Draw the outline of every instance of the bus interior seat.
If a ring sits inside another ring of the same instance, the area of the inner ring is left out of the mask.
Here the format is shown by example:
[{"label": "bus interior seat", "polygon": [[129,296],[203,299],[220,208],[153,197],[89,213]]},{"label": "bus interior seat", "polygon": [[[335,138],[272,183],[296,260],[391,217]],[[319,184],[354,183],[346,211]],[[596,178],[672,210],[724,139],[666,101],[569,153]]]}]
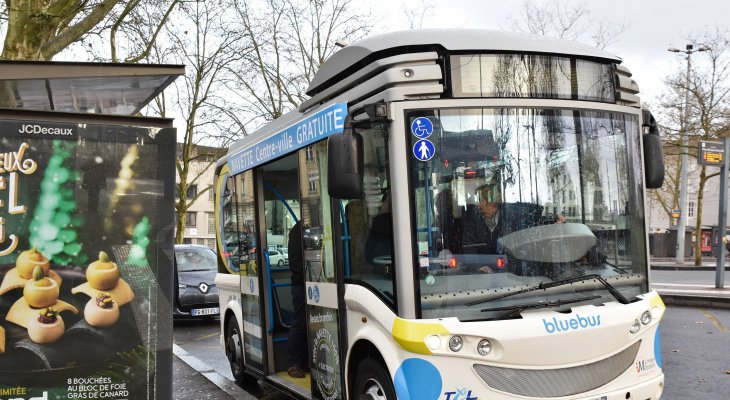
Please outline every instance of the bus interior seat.
[{"label": "bus interior seat", "polygon": [[[283,332],[287,332],[291,325],[292,315],[292,310],[281,306],[280,296],[286,299],[291,299],[290,290],[291,286],[279,286],[277,287],[273,287],[272,294],[273,307],[275,320],[274,329],[274,334]],[[272,285],[276,283],[273,277],[271,279]],[[284,291],[283,295],[280,295],[280,291]]]}]

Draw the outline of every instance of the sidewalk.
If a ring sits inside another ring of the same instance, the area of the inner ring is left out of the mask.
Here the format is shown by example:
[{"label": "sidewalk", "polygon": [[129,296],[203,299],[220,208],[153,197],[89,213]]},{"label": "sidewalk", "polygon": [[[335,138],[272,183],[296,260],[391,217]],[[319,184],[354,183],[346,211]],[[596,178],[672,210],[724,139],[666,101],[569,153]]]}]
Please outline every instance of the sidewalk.
[{"label": "sidewalk", "polygon": [[256,400],[256,398],[238,386],[233,382],[219,374],[197,358],[190,355],[183,349],[177,345],[173,345],[173,400],[198,400],[202,399],[221,400],[232,400],[236,399],[249,400]]},{"label": "sidewalk", "polygon": [[667,258],[651,257],[650,262],[651,271],[665,271],[671,273],[676,272],[683,280],[693,272],[703,273],[703,283],[697,283],[696,279],[685,282],[680,279],[676,279],[671,282],[662,282],[655,277],[652,280],[650,288],[657,291],[667,305],[675,305],[710,308],[730,308],[730,262],[726,261],[725,266],[725,283],[723,288],[715,288],[715,274],[717,267],[717,260],[713,257],[702,257],[700,266],[694,266],[694,258],[686,258],[684,264],[677,266],[675,258]]}]

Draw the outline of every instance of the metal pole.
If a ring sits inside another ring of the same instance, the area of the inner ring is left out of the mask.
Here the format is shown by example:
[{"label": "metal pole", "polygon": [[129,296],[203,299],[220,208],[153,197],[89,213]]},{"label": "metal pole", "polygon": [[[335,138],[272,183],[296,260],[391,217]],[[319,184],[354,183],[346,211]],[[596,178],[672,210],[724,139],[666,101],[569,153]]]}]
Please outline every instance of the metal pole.
[{"label": "metal pole", "polygon": [[715,287],[721,290],[724,286],[725,252],[727,216],[728,175],[728,167],[730,163],[727,156],[730,155],[730,140],[726,135],[723,139],[724,148],[723,163],[720,175],[720,187],[718,233],[716,278]]},{"label": "metal pole", "polygon": [[687,56],[686,83],[684,105],[684,118],[682,122],[681,135],[681,147],[682,145],[680,172],[680,190],[679,207],[680,213],[677,230],[676,257],[676,264],[680,265],[684,264],[685,248],[685,237],[687,217],[687,181],[688,145],[687,129],[689,114],[689,95],[690,73],[690,61],[692,45],[687,45],[686,58]]}]

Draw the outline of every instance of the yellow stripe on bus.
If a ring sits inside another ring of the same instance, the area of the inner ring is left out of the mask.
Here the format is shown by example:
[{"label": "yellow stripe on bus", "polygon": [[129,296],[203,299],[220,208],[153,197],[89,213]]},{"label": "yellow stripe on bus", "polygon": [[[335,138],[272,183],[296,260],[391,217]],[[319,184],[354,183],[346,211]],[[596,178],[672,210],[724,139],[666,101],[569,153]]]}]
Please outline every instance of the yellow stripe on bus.
[{"label": "yellow stripe on bus", "polygon": [[430,355],[432,353],[426,345],[425,340],[429,335],[448,335],[449,331],[442,325],[438,323],[432,323],[408,320],[396,317],[393,324],[392,331],[392,336],[400,346],[406,350],[414,353]]}]

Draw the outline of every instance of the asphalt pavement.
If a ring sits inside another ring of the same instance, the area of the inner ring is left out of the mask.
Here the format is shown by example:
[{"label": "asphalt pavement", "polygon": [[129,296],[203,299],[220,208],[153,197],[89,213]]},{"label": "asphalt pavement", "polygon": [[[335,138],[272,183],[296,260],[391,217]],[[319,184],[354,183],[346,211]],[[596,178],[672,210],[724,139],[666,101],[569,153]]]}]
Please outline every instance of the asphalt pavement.
[{"label": "asphalt pavement", "polygon": [[[651,262],[652,282],[651,288],[658,291],[667,305],[715,308],[730,308],[730,266],[726,265],[724,277],[724,287],[719,289],[715,287],[716,260],[712,258],[703,258],[701,266],[694,266],[692,259],[687,259],[684,264],[678,266],[674,259],[666,258],[653,258]],[[173,350],[173,398],[177,400],[210,399],[230,400],[235,399],[253,400],[258,399],[242,388],[175,344]]]}]

